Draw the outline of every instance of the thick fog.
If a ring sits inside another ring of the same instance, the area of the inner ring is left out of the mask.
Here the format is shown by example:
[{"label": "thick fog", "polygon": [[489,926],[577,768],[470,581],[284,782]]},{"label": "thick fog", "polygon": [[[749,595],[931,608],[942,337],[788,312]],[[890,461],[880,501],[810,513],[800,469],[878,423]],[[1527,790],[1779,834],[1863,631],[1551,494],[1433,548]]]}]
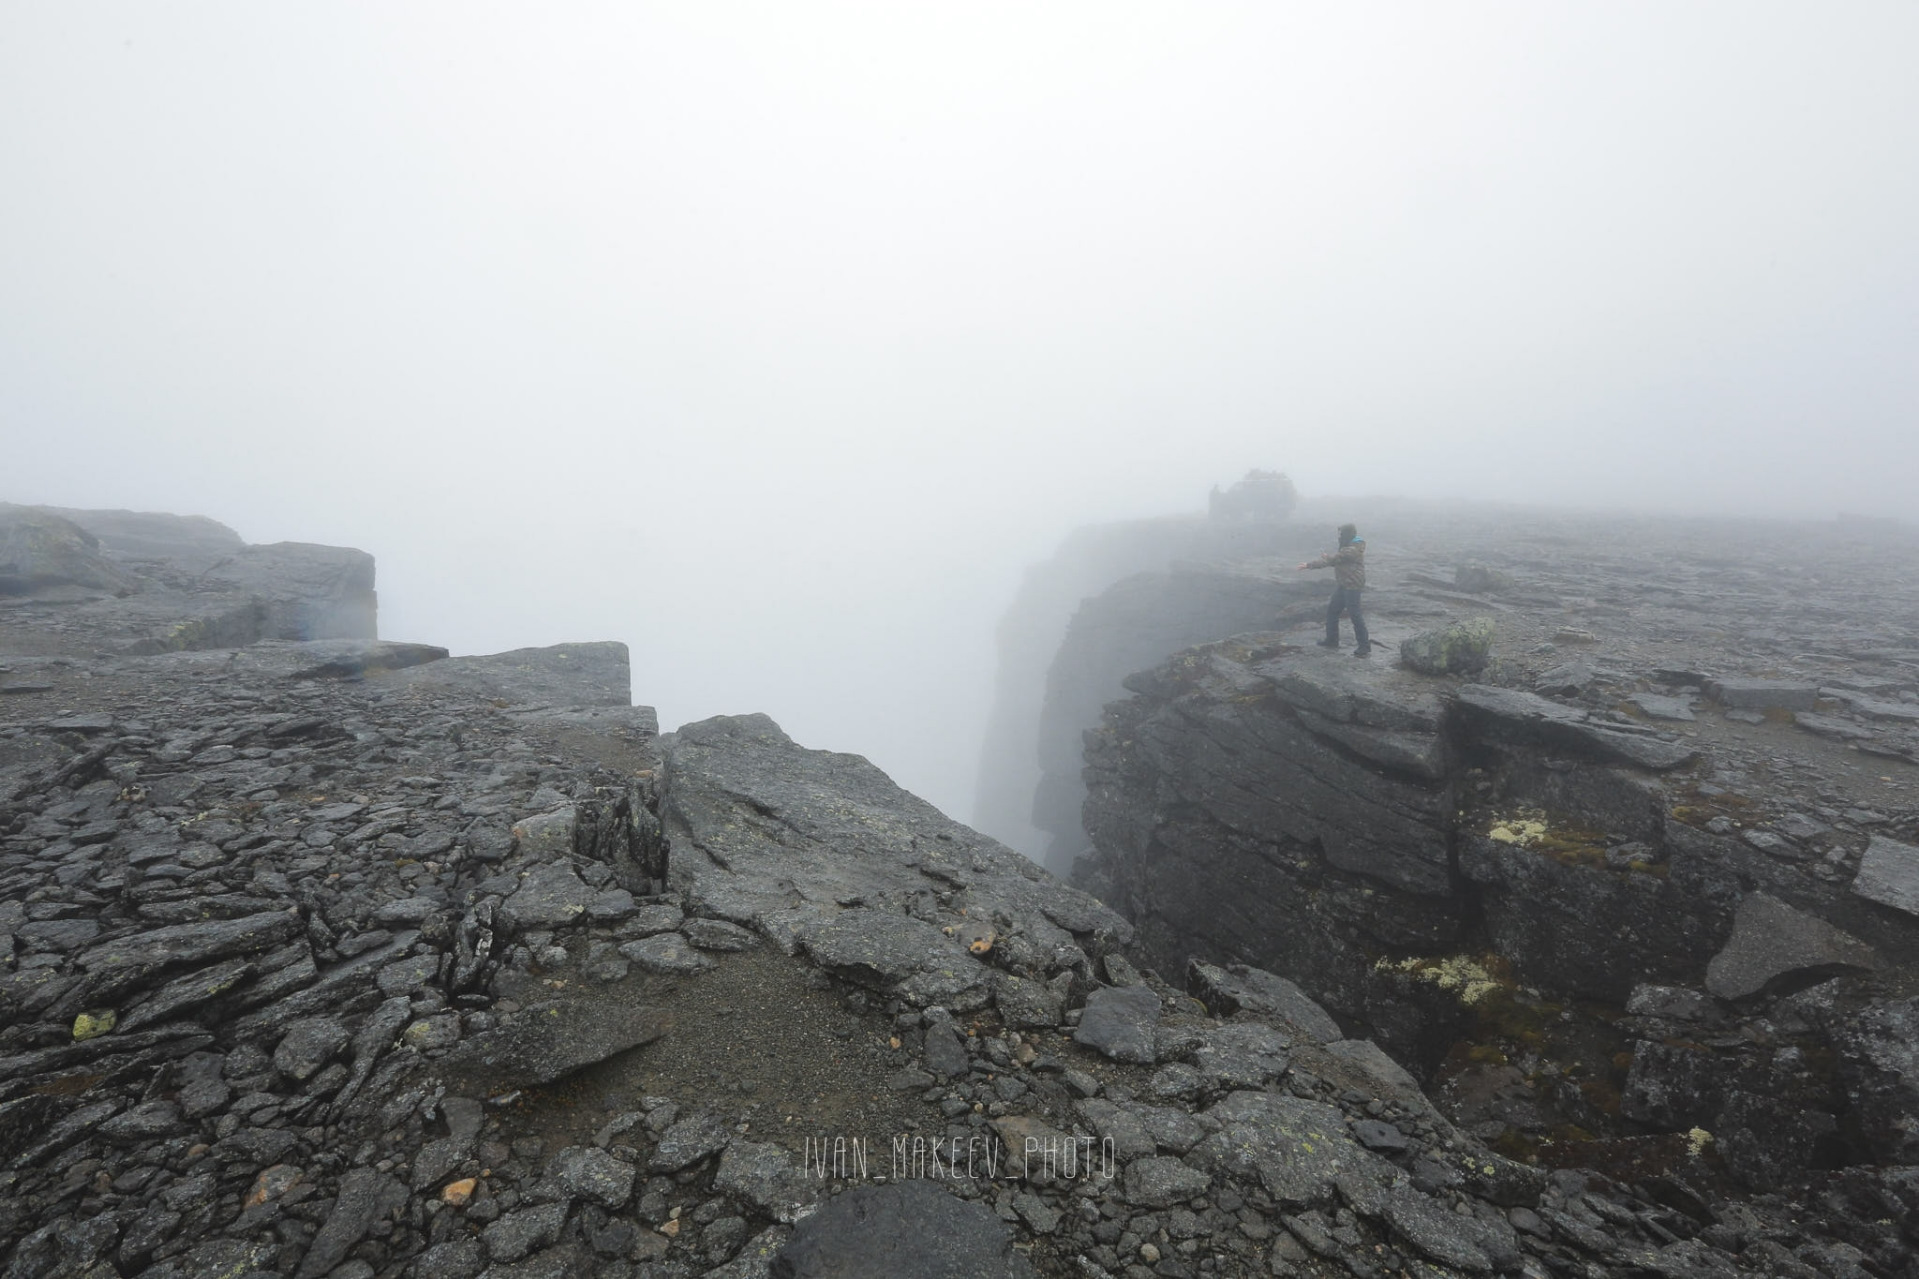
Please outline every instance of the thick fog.
[{"label": "thick fog", "polygon": [[966,817],[993,668],[992,630],[1026,567],[1084,522],[1202,508],[1207,489],[1255,466],[1287,469],[1307,495],[1376,493],[1719,512],[1911,514],[1919,457],[1919,7],[1896,3],[1512,5],[726,4],[9,4],[0,23],[0,500],[207,513],[252,539],[347,543],[378,556],[384,635],[474,651],[606,637],[632,646],[635,692],[664,722],[764,709],[807,744],[863,753],[954,815]]}]

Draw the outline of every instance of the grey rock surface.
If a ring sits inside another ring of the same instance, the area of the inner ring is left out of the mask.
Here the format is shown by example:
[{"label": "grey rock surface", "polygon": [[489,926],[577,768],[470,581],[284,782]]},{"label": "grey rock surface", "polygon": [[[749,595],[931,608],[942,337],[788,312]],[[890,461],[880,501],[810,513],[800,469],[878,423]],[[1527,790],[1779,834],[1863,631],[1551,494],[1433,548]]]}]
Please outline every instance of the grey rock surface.
[{"label": "grey rock surface", "polygon": [[1495,630],[1494,618],[1478,617],[1454,623],[1439,629],[1421,632],[1401,642],[1399,650],[1401,662],[1410,669],[1425,675],[1471,675],[1484,670],[1490,659]]},{"label": "grey rock surface", "polygon": [[1101,987],[1089,995],[1073,1039],[1116,1061],[1151,1065],[1157,1058],[1156,1034],[1160,1011],[1159,996],[1147,986]]},{"label": "grey rock surface", "polygon": [[606,642],[564,644],[514,650],[493,655],[453,657],[428,665],[387,672],[378,678],[390,687],[427,689],[495,700],[516,707],[629,707],[632,699],[628,651],[624,643]]},{"label": "grey rock surface", "polygon": [[1862,897],[1911,915],[1919,916],[1919,847],[1876,834],[1869,840],[1852,884],[1852,891]]},{"label": "grey rock surface", "polygon": [[1805,982],[1849,970],[1868,970],[1878,965],[1871,947],[1823,920],[1797,910],[1769,895],[1756,893],[1743,900],[1734,917],[1733,932],[1724,949],[1714,956],[1706,971],[1706,989],[1722,999],[1740,999],[1755,995],[1782,981]]},{"label": "grey rock surface", "polygon": [[779,1279],[1032,1279],[1034,1268],[1014,1247],[1014,1238],[1004,1223],[983,1205],[966,1203],[922,1180],[893,1185],[860,1186],[830,1199],[818,1212],[800,1222],[768,1272]]},{"label": "grey rock surface", "polygon": [[658,1014],[650,1008],[611,1001],[580,998],[550,1001],[525,1007],[509,1023],[467,1039],[446,1063],[450,1070],[483,1078],[498,1086],[552,1083],[584,1067],[659,1038],[664,1029]]}]

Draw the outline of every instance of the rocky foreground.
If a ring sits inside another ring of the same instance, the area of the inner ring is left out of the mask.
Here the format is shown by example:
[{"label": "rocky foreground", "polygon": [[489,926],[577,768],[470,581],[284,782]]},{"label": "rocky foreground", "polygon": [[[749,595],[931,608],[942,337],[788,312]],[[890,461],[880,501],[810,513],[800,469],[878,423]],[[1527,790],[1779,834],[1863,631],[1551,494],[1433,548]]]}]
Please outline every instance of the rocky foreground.
[{"label": "rocky foreground", "polygon": [[[1166,963],[1157,923],[1147,928],[900,790],[862,758],[803,749],[762,716],[715,718],[664,737],[630,698],[623,647],[589,643],[470,659],[363,638],[142,653],[109,646],[60,604],[44,585],[1,605],[7,636],[35,635],[0,663],[0,1240],[9,1279],[75,1275],[663,1279],[667,1276],[897,1276],[1908,1273],[1915,1183],[1906,1168],[1858,1164],[1822,1180],[1817,1197],[1755,1193],[1724,1178],[1709,1142],[1669,1152],[1659,1166],[1557,1167],[1537,1149],[1497,1152],[1430,1100],[1402,1065],[1283,977],[1248,964]],[[1409,839],[1352,845],[1363,874],[1434,885],[1417,803],[1401,814]],[[1364,734],[1322,707],[1325,722],[1418,778],[1421,742]]]}]

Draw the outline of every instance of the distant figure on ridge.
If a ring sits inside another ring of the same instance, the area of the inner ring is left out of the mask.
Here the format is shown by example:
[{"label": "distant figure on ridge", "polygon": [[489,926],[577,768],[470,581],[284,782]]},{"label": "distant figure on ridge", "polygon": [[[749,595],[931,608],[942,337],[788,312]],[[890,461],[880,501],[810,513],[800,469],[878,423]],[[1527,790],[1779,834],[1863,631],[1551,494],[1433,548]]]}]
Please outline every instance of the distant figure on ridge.
[{"label": "distant figure on ridge", "polygon": [[1361,597],[1365,584],[1364,555],[1366,542],[1358,537],[1355,524],[1347,523],[1338,528],[1339,546],[1337,550],[1297,566],[1299,571],[1333,567],[1336,575],[1336,588],[1329,603],[1326,618],[1326,637],[1319,646],[1335,649],[1339,647],[1339,617],[1343,610],[1350,614],[1357,643],[1354,656],[1362,658],[1370,654],[1370,641],[1362,610]]}]

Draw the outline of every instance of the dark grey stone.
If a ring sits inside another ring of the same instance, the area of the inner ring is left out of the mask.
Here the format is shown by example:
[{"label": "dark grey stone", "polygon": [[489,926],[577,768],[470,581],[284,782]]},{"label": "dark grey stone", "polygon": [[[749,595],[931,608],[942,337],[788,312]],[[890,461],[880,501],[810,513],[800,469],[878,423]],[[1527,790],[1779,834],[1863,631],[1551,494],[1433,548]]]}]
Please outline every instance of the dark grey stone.
[{"label": "dark grey stone", "polygon": [[302,1082],[311,1077],[348,1043],[349,1033],[345,1025],[333,1017],[310,1017],[296,1020],[289,1024],[274,1053],[274,1066],[284,1075]]},{"label": "dark grey stone", "polygon": [[570,863],[548,862],[536,866],[527,874],[518,890],[507,899],[503,908],[512,921],[521,929],[550,928],[572,923],[583,915],[597,895],[580,880]]},{"label": "dark grey stone", "polygon": [[1126,1168],[1124,1176],[1124,1195],[1127,1202],[1146,1208],[1163,1208],[1189,1200],[1204,1193],[1211,1185],[1211,1177],[1207,1173],[1188,1166],[1179,1159],[1165,1156],[1153,1156],[1134,1160]]},{"label": "dark grey stone", "polygon": [[568,1203],[556,1202],[506,1213],[482,1230],[482,1239],[490,1260],[496,1262],[516,1262],[534,1250],[556,1242],[567,1217]]},{"label": "dark grey stone", "polygon": [[609,1210],[619,1210],[631,1197],[636,1171],[632,1165],[598,1148],[574,1146],[561,1150],[547,1163],[546,1176],[574,1197],[583,1198]]},{"label": "dark grey stone", "polygon": [[681,931],[692,945],[703,950],[729,952],[744,950],[756,944],[758,938],[749,930],[722,920],[706,918],[695,918],[685,921]]},{"label": "dark grey stone", "polygon": [[665,1030],[658,1011],[615,998],[586,997],[531,1005],[521,1010],[510,1023],[467,1039],[442,1062],[449,1073],[477,1075],[495,1086],[551,1083],[581,1068],[658,1038]]},{"label": "dark grey stone", "polygon": [[715,961],[705,954],[692,948],[680,933],[660,933],[620,945],[619,953],[645,971],[668,975],[689,975],[701,972],[714,966]]},{"label": "dark grey stone", "polygon": [[167,927],[96,945],[78,958],[79,966],[87,973],[89,990],[97,997],[136,988],[170,966],[194,963],[265,951],[303,932],[304,922],[295,911],[273,911],[240,917]]},{"label": "dark grey stone", "polygon": [[722,1150],[733,1137],[731,1126],[718,1116],[706,1112],[679,1119],[663,1132],[647,1165],[650,1171],[661,1173],[677,1172]]},{"label": "dark grey stone", "polygon": [[925,1029],[923,1055],[927,1068],[935,1074],[949,1078],[965,1076],[970,1068],[969,1060],[957,1033],[948,1024],[936,1024]]},{"label": "dark grey stone", "polygon": [[331,1271],[344,1260],[348,1251],[364,1237],[378,1216],[388,1208],[406,1202],[405,1190],[392,1179],[370,1168],[353,1168],[344,1174],[331,1212],[310,1245],[295,1274],[295,1279],[317,1279]]},{"label": "dark grey stone", "polygon": [[832,1198],[797,1225],[791,1239],[773,1260],[769,1275],[777,1279],[1035,1279],[1032,1265],[1014,1249],[1013,1233],[984,1205],[963,1201],[930,1182],[911,1180],[894,1185],[860,1185]]},{"label": "dark grey stone", "polygon": [[1264,970],[1236,964],[1224,969],[1196,960],[1189,967],[1189,984],[1220,1016],[1242,1011],[1279,1018],[1317,1043],[1329,1043],[1344,1037],[1335,1019],[1295,983]]},{"label": "dark grey stone", "polygon": [[1840,972],[1870,970],[1878,965],[1871,947],[1825,921],[1795,909],[1764,893],[1748,895],[1736,911],[1732,936],[1707,967],[1706,987],[1713,995],[1726,999],[1744,999],[1788,980],[1802,985]]},{"label": "dark grey stone", "polygon": [[1159,998],[1149,987],[1101,987],[1090,994],[1074,1036],[1074,1040],[1118,1061],[1149,1064],[1156,1060],[1156,1029],[1160,1012]]},{"label": "dark grey stone", "polygon": [[1919,848],[1875,833],[1869,841],[1852,885],[1855,894],[1910,915],[1919,916]]}]

